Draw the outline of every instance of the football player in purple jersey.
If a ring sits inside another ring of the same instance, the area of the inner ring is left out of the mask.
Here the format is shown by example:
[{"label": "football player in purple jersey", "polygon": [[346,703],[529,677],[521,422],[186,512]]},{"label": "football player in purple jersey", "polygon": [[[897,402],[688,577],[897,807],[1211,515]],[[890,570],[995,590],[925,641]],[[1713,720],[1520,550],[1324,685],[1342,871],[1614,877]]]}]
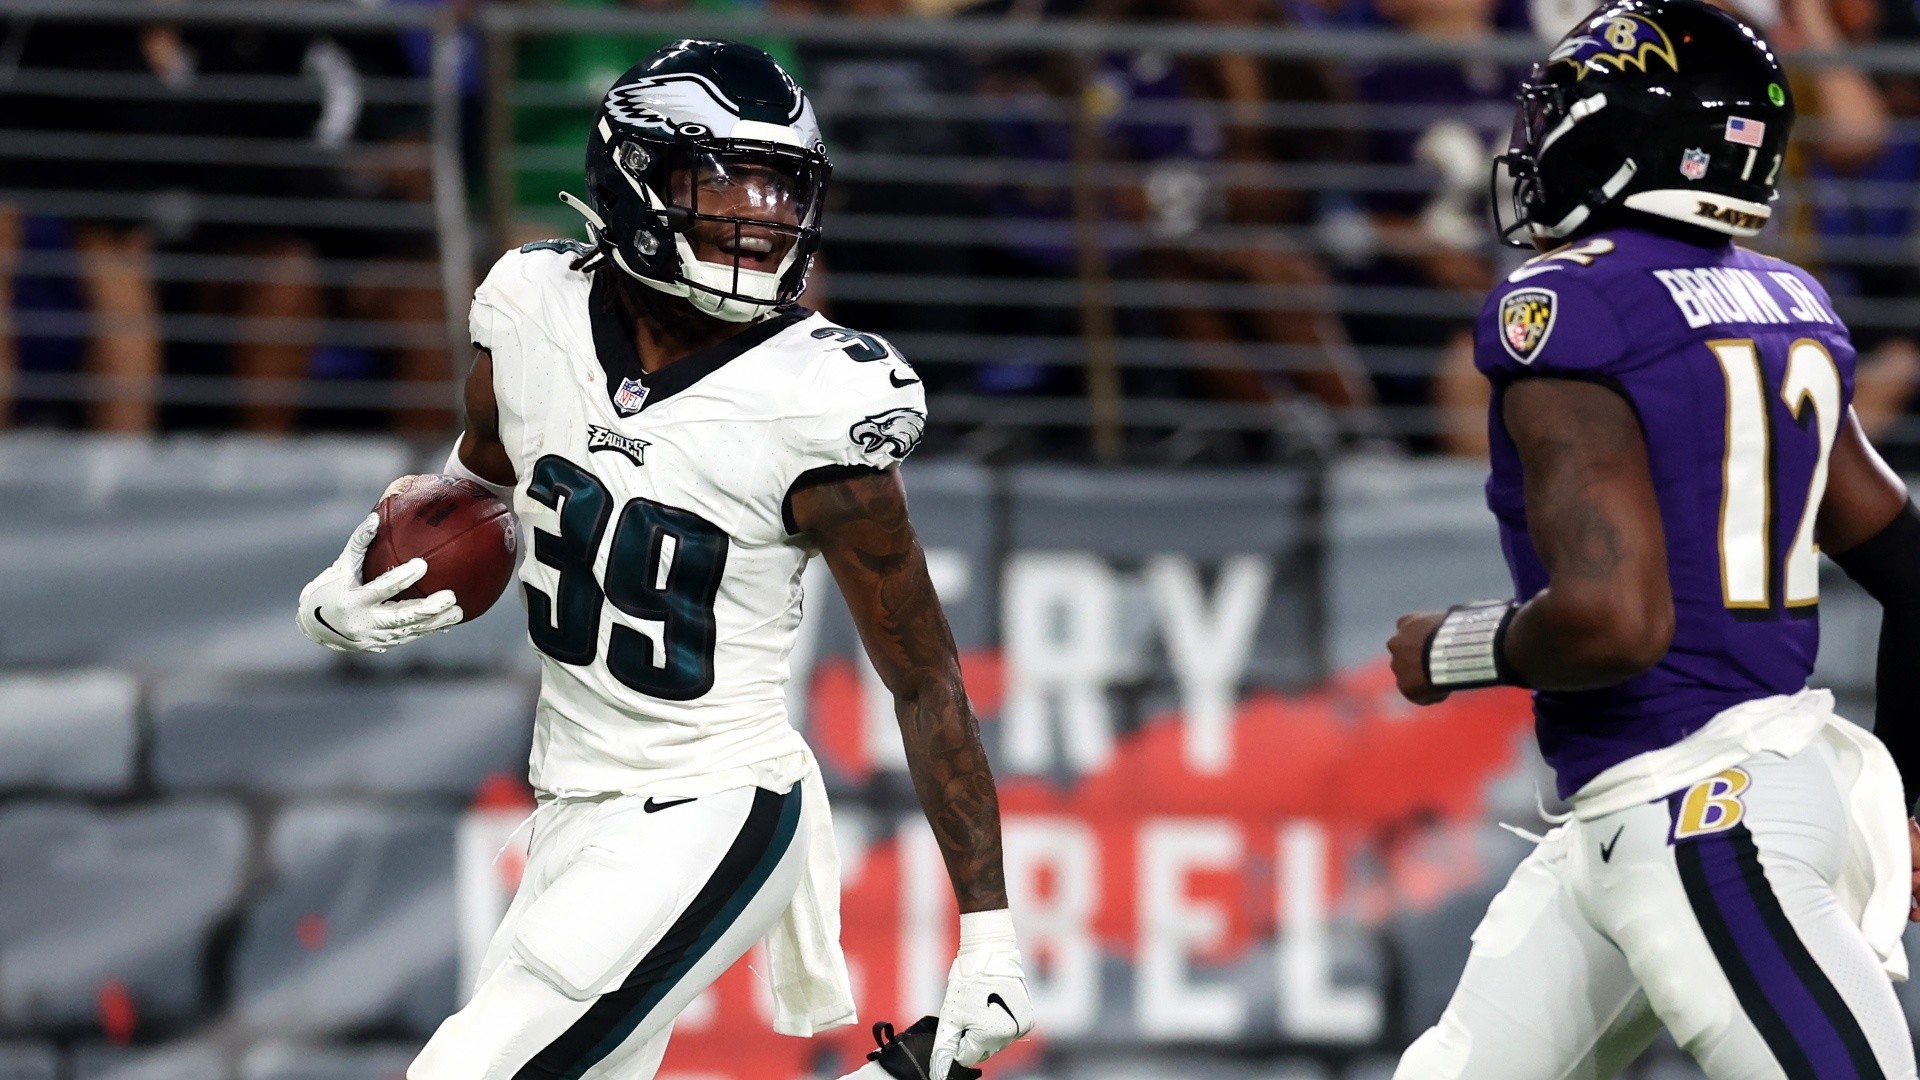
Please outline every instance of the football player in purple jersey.
[{"label": "football player in purple jersey", "polygon": [[[1532,688],[1540,747],[1570,808],[1490,906],[1450,1006],[1401,1058],[1398,1080],[1594,1080],[1616,1074],[1664,1027],[1712,1078],[1914,1078],[1915,1052],[1891,982],[1907,971],[1901,941],[1914,887],[1909,809],[1920,782],[1920,513],[1863,435],[1851,411],[1855,351],[1822,286],[1801,268],[1738,246],[1766,225],[1795,113],[1787,78],[1768,44],[1746,25],[1698,0],[1616,0],[1576,25],[1527,80],[1505,168],[1513,178],[1514,225],[1542,251],[1493,290],[1476,324],[1476,363],[1492,384],[1490,505],[1498,521],[1516,596],[1403,617],[1389,646],[1400,691],[1418,705],[1496,683]],[[1818,641],[1819,555],[1823,550],[1884,606],[1875,735],[1835,717],[1831,693],[1808,687]]]}]

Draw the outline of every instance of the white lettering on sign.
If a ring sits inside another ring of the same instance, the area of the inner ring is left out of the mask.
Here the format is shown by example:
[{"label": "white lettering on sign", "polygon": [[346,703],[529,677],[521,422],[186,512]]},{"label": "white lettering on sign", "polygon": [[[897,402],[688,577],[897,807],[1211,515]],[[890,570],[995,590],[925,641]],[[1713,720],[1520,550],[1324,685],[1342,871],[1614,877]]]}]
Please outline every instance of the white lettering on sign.
[{"label": "white lettering on sign", "polygon": [[1138,852],[1138,950],[1135,962],[1135,1023],[1143,1036],[1160,1039],[1231,1039],[1242,1032],[1247,1007],[1239,989],[1231,983],[1198,984],[1192,979],[1191,953],[1221,946],[1228,929],[1228,917],[1218,904],[1193,898],[1187,891],[1188,875],[1197,870],[1234,870],[1242,858],[1242,839],[1234,822],[1220,819],[1190,818],[1175,820],[1150,820],[1142,824]]},{"label": "white lettering on sign", "polygon": [[1330,863],[1326,831],[1320,822],[1302,819],[1286,822],[1280,827],[1278,844],[1279,932],[1276,948],[1279,1026],[1286,1036],[1304,1041],[1360,1043],[1375,1040],[1383,1024],[1384,1006],[1376,986],[1335,986],[1328,920],[1328,874]]},{"label": "white lettering on sign", "polygon": [[1100,558],[1082,553],[1019,553],[1011,557],[1006,571],[1004,629],[1007,694],[1002,715],[1004,757],[1014,772],[1044,772],[1052,766],[1056,720],[1061,760],[1077,772],[1095,771],[1110,762],[1114,747],[1113,725],[1107,687],[1121,671],[1122,660],[1114,641],[1119,607],[1116,573]]},{"label": "white lettering on sign", "polygon": [[900,978],[899,999],[902,1008],[916,1016],[936,1015],[943,1000],[949,967],[957,949],[954,895],[939,846],[924,817],[914,815],[903,818],[895,835],[899,846],[901,935],[899,941]]},{"label": "white lettering on sign", "polygon": [[1101,898],[1098,842],[1089,824],[1066,817],[1008,816],[1003,837],[1006,880],[1034,1005],[1053,1036],[1072,1037],[1089,1033],[1096,1023],[1100,1001],[1100,948],[1092,925]]},{"label": "white lettering on sign", "polygon": [[1205,774],[1225,773],[1232,763],[1232,738],[1237,692],[1270,591],[1272,572],[1268,560],[1254,555],[1234,556],[1222,564],[1211,604],[1205,594],[1195,562],[1188,557],[1168,555],[1150,561],[1146,574],[1153,605],[1179,687],[1184,723],[1184,755],[1192,770]]}]

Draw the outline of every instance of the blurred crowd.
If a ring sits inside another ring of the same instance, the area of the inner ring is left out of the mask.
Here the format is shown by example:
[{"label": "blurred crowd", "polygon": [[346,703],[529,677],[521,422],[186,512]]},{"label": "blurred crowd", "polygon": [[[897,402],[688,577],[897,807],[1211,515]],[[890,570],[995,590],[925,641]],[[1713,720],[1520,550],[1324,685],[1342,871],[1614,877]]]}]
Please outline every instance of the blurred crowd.
[{"label": "blurred crowd", "polygon": [[[896,338],[936,394],[988,417],[1002,399],[1080,399],[1090,388],[1079,341],[1100,336],[1123,398],[1218,403],[1270,423],[1203,424],[1170,435],[1191,459],[1250,460],[1337,449],[1484,454],[1484,384],[1472,371],[1470,321],[1481,294],[1525,253],[1493,247],[1486,215],[1488,162],[1505,145],[1520,68],[1491,63],[1268,60],[1251,56],[980,54],[938,49],[832,47],[759,39],[813,93],[838,169],[823,261],[807,300],[847,324]],[[465,365],[450,347],[439,263],[426,83],[433,45],[425,31],[318,34],[294,29],[68,23],[9,17],[0,22],[0,422],[115,431],[385,429],[426,437],[451,425],[449,382]],[[1852,318],[1862,357],[1857,406],[1869,430],[1900,443],[1920,377],[1914,325],[1920,184],[1920,77],[1807,64],[1795,78],[1804,136],[1788,166],[1789,208],[1761,246],[1815,265]],[[512,244],[580,230],[554,192],[579,189],[580,153],[597,96],[659,40],[588,34],[527,34],[512,46],[515,94],[492,93],[484,42],[470,31],[459,68],[462,152],[479,262]],[[1518,33],[1553,41],[1588,8],[1585,0],[683,0],[548,0],[573,7],[1029,20],[1059,17],[1251,27],[1376,29],[1450,43]],[[1731,6],[1791,56],[1920,39],[1916,0],[1737,0]],[[998,448],[1018,454],[1074,453],[1085,431],[1065,424],[1005,436]],[[1037,284],[1099,283],[1052,307],[1032,301]],[[938,283],[904,298],[884,286],[917,275]],[[468,0],[386,0],[446,5],[471,16]]]}]

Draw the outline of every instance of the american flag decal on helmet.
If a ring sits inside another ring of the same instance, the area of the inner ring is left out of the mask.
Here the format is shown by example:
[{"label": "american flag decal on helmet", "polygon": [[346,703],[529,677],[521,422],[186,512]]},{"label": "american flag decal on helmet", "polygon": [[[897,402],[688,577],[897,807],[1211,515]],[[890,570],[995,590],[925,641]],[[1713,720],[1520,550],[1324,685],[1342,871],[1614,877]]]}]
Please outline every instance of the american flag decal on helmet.
[{"label": "american flag decal on helmet", "polygon": [[1739,117],[1728,117],[1723,138],[1728,142],[1756,148],[1761,146],[1765,137],[1766,127],[1765,122]]}]

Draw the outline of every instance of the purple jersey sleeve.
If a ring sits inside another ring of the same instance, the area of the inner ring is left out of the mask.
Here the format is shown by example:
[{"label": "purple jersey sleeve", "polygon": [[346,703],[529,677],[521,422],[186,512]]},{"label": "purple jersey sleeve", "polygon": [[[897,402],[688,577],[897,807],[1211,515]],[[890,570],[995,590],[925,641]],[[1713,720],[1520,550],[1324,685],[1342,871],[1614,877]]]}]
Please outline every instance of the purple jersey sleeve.
[{"label": "purple jersey sleeve", "polygon": [[1492,292],[1476,323],[1475,350],[1477,366],[1497,387],[1525,376],[1596,377],[1611,374],[1628,356],[1627,340],[1612,306],[1576,273],[1558,272],[1554,263],[1529,264],[1536,272],[1518,271],[1521,281],[1507,281]]}]

